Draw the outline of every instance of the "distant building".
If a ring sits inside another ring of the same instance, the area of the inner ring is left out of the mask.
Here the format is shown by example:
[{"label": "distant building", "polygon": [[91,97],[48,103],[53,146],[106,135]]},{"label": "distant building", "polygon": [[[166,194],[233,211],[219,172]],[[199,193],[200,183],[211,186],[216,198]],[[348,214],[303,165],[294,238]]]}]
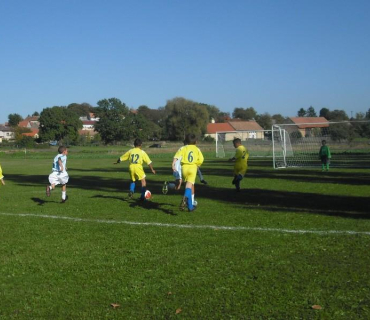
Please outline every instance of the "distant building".
[{"label": "distant building", "polygon": [[[289,117],[289,120],[296,126],[292,126],[301,133],[302,137],[308,137],[312,135],[313,135],[314,130],[320,128],[320,129],[329,127],[329,121],[324,117]],[[288,127],[287,130],[289,130]]]},{"label": "distant building", "polygon": [[15,134],[14,129],[8,126],[2,125],[0,125],[0,142],[1,144],[4,140],[8,141],[16,139],[15,138]]},{"label": "distant building", "polygon": [[33,117],[28,117],[23,120],[19,122],[18,126],[21,127],[32,129],[39,129],[40,124],[39,120],[39,116],[31,116]]},{"label": "distant building", "polygon": [[205,136],[210,136],[216,139],[216,133],[221,132],[221,138],[225,141],[232,141],[235,137],[235,131],[243,132],[243,134],[237,136],[243,140],[252,139],[264,139],[265,137],[264,130],[256,121],[252,120],[247,121],[236,119],[232,119],[224,123],[209,123],[207,126],[207,132]]}]

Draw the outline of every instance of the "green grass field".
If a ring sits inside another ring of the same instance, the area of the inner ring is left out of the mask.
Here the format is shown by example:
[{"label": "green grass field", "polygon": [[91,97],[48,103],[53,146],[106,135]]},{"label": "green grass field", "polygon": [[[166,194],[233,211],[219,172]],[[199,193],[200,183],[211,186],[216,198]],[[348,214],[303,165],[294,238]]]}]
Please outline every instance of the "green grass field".
[{"label": "green grass field", "polygon": [[315,169],[273,170],[271,160],[251,160],[246,178],[242,182],[242,192],[236,194],[232,185],[232,163],[218,159],[207,153],[202,171],[209,185],[196,185],[197,210],[192,213],[178,211],[182,193],[161,194],[163,180],[171,180],[171,153],[150,153],[157,175],[146,168],[149,189],[153,195],[152,201],[145,203],[127,199],[128,180],[127,163],[112,165],[122,151],[107,152],[102,149],[78,151],[71,147],[68,160],[70,179],[67,189],[69,200],[61,205],[61,188],[54,191],[49,199],[45,195],[45,188],[55,151],[23,154],[0,154],[0,161],[7,185],[0,187],[0,319],[322,319],[370,319],[370,216],[369,211],[370,189],[370,169],[335,169],[323,174],[319,166]]}]

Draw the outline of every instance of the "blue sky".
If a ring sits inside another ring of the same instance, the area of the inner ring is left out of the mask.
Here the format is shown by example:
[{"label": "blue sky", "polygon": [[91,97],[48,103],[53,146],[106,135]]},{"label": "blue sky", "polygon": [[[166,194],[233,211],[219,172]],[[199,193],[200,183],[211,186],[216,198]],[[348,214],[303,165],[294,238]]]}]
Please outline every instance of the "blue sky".
[{"label": "blue sky", "polygon": [[313,106],[318,113],[322,107],[345,110],[349,116],[370,109],[370,1],[260,0],[253,1],[225,0],[165,0],[161,1],[137,0],[73,0],[32,0],[2,0],[0,4],[0,123],[7,121],[9,113],[17,113],[24,117],[47,107],[87,102],[94,106],[101,99],[115,97],[134,109],[144,104],[151,108],[165,106],[167,100],[179,97],[213,105],[225,112],[231,112],[236,108],[254,107],[258,113],[280,114],[294,117],[299,109]]}]

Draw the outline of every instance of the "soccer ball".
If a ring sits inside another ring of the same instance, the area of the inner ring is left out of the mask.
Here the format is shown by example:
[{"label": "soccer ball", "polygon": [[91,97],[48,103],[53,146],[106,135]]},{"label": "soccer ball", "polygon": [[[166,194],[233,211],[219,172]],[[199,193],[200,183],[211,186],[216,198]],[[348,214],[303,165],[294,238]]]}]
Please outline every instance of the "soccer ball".
[{"label": "soccer ball", "polygon": [[151,197],[152,196],[150,191],[148,190],[146,190],[144,195],[145,197],[145,199],[149,200]]}]

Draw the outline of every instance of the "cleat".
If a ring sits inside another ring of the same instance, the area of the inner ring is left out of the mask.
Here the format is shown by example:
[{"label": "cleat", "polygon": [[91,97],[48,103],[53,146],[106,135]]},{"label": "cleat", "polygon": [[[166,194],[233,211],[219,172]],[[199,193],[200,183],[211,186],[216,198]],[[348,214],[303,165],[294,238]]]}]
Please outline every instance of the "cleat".
[{"label": "cleat", "polygon": [[68,196],[66,196],[66,198],[61,200],[61,203],[65,203],[68,199]]},{"label": "cleat", "polygon": [[207,185],[208,184],[207,181],[203,180],[201,180],[201,183]]},{"label": "cleat", "polygon": [[186,205],[187,201],[187,197],[183,197],[183,198],[180,204],[180,210],[183,211],[185,210]]},{"label": "cleat", "polygon": [[194,212],[196,210],[196,206],[195,205],[192,209],[188,209],[188,212]]},{"label": "cleat", "polygon": [[129,191],[128,196],[129,199],[132,199],[133,198],[133,194],[135,194],[131,191]]},{"label": "cleat", "polygon": [[237,187],[236,190],[238,192],[242,191],[241,190],[240,187]]},{"label": "cleat", "polygon": [[51,196],[49,195],[51,195],[49,186],[47,184],[46,189],[46,196],[49,197]]},{"label": "cleat", "polygon": [[167,194],[168,192],[168,183],[169,182],[165,181],[162,188],[162,192],[163,194]]}]

